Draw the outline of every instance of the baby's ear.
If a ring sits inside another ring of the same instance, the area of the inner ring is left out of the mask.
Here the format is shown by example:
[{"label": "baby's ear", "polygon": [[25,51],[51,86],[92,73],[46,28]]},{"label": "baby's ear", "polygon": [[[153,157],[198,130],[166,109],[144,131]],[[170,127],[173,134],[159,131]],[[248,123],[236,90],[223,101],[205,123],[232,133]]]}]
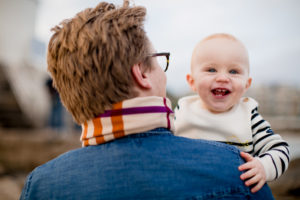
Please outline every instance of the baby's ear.
[{"label": "baby's ear", "polygon": [[191,74],[187,74],[186,77],[186,79],[190,87],[193,91],[197,91],[196,90],[194,83],[194,80]]},{"label": "baby's ear", "polygon": [[251,86],[252,80],[253,79],[249,77],[246,84],[246,89],[247,89]]}]

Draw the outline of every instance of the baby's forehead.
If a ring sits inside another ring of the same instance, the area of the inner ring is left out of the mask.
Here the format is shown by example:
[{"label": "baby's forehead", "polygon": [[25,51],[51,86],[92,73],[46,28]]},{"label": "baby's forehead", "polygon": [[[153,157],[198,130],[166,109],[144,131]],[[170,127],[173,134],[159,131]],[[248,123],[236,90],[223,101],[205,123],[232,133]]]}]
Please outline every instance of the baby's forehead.
[{"label": "baby's forehead", "polygon": [[248,52],[246,48],[242,42],[232,36],[232,37],[220,35],[218,36],[213,36],[205,38],[198,43],[194,49],[192,56],[192,61],[194,58],[194,60],[200,57],[205,56],[208,54],[212,54],[214,56],[223,55],[227,55],[230,53],[240,57],[243,57],[248,60]]},{"label": "baby's forehead", "polygon": [[249,61],[247,49],[245,47],[242,42],[232,36],[232,37],[225,35],[226,36],[220,35],[216,36],[210,37],[205,38],[198,43],[193,52],[192,59],[191,67],[193,68],[193,66],[198,65],[201,61],[205,60],[206,61],[211,59],[214,60],[219,57],[218,61],[223,60],[219,58],[227,58],[226,60],[234,59],[231,61],[243,62],[243,63],[247,62],[246,67],[249,68]]}]

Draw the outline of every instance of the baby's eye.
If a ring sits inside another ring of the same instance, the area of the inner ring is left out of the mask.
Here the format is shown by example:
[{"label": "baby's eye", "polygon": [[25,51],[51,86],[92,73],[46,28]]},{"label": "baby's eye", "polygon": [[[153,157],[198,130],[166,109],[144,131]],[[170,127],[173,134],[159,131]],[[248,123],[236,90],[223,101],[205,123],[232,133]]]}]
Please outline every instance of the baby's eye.
[{"label": "baby's eye", "polygon": [[213,68],[210,68],[206,71],[211,72],[215,72],[217,71]]},{"label": "baby's eye", "polygon": [[232,74],[238,74],[238,71],[236,70],[230,70],[229,73]]}]

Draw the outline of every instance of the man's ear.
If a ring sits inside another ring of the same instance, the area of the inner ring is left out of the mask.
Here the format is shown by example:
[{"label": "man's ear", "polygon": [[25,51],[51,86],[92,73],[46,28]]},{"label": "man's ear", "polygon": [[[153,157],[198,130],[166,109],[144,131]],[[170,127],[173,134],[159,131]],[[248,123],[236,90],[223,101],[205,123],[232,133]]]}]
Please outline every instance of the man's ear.
[{"label": "man's ear", "polygon": [[147,89],[151,89],[151,85],[147,75],[147,73],[143,72],[142,66],[141,63],[137,63],[139,64],[134,64],[132,68],[131,67],[131,71],[136,83],[137,83],[137,85],[143,88]]},{"label": "man's ear", "polygon": [[193,91],[197,91],[196,90],[194,83],[194,80],[192,76],[190,75],[192,74],[187,74],[186,77],[186,79],[190,87]]}]

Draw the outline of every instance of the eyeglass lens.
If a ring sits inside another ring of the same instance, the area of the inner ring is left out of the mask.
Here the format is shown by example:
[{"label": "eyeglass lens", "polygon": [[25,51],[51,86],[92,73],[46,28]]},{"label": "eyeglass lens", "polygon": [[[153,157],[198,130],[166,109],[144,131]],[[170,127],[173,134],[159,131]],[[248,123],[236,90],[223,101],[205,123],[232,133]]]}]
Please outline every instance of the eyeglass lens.
[{"label": "eyeglass lens", "polygon": [[156,58],[158,62],[158,63],[163,70],[164,72],[167,66],[167,60],[166,56],[157,56]]}]

